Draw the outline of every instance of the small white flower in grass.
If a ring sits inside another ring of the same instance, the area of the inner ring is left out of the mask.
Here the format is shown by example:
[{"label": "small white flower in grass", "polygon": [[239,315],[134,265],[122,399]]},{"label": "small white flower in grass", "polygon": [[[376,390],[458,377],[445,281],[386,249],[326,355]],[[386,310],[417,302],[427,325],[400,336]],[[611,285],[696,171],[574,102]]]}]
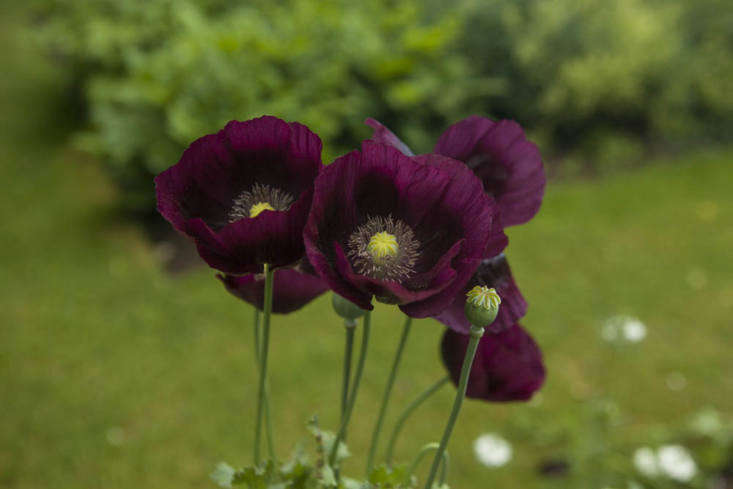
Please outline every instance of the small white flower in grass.
[{"label": "small white flower in grass", "polygon": [[688,482],[697,474],[697,467],[695,462],[689,453],[683,446],[677,445],[666,445],[659,448],[658,453],[658,462],[661,472],[670,478],[682,482]]},{"label": "small white flower in grass", "polygon": [[652,448],[648,447],[641,447],[634,452],[633,458],[633,462],[638,472],[648,477],[656,477],[659,473],[659,468],[656,454]]},{"label": "small white flower in grass", "polygon": [[635,318],[627,318],[622,327],[623,336],[628,342],[635,343],[642,341],[646,336],[646,326],[642,322]]},{"label": "small white flower in grass", "polygon": [[619,315],[607,319],[602,325],[601,336],[604,340],[613,343],[621,342],[636,343],[641,341],[646,337],[647,329],[644,323],[637,318],[629,316]]},{"label": "small white flower in grass", "polygon": [[509,442],[496,434],[489,433],[479,436],[474,442],[474,451],[479,462],[488,467],[499,467],[504,465],[510,461],[512,457],[512,448]]}]

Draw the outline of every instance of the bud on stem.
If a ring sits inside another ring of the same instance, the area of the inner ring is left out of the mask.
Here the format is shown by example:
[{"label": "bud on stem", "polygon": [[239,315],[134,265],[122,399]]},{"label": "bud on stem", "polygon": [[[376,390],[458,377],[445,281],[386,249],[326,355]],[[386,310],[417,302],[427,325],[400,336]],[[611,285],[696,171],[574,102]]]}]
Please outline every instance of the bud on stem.
[{"label": "bud on stem", "polygon": [[473,325],[482,328],[491,324],[497,317],[501,300],[495,289],[484,286],[475,286],[466,294],[467,298],[465,303],[464,312],[467,319]]},{"label": "bud on stem", "polygon": [[332,293],[332,306],[337,315],[344,319],[347,327],[356,325],[355,320],[365,315],[367,311],[361,308],[355,304],[336,293]]}]

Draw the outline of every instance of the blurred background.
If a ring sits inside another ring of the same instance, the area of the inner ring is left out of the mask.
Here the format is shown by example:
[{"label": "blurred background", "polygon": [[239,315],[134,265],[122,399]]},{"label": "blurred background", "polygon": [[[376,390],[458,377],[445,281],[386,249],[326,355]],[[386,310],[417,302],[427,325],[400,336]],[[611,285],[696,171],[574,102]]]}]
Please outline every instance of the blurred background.
[{"label": "blurred background", "polygon": [[[149,488],[215,487],[207,476],[220,459],[236,465],[249,463],[254,409],[255,376],[251,350],[252,308],[228,295],[191,249],[155,214],[152,177],[174,163],[191,140],[221,128],[227,121],[269,114],[306,123],[323,138],[326,163],[372,134],[362,121],[371,116],[388,125],[417,152],[428,152],[445,127],[470,114],[518,120],[541,149],[551,179],[541,213],[527,225],[509,229],[508,258],[531,309],[523,322],[544,350],[549,379],[529,404],[466,403],[451,445],[451,487],[622,489],[683,487],[725,489],[733,485],[733,7],[728,0],[543,0],[439,1],[252,0],[241,3],[216,0],[39,0],[0,3],[0,178],[0,450],[0,488],[60,487]],[[309,442],[304,422],[317,413],[323,427],[336,428],[343,332],[326,295],[292,316],[275,318],[272,349],[272,395],[278,452],[284,457],[298,440]],[[373,342],[349,440],[355,458],[346,471],[359,474],[402,320],[394,308],[376,307]],[[444,374],[437,350],[443,327],[423,319],[413,329],[388,419],[388,430],[400,407]],[[421,445],[438,438],[454,393],[447,386],[410,419],[396,453],[407,463]]]}]

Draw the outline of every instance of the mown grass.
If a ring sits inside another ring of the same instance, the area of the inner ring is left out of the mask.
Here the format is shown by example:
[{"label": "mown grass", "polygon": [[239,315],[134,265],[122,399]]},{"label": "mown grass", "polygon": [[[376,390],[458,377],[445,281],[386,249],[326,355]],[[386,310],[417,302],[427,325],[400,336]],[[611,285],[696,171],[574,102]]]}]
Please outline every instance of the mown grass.
[{"label": "mown grass", "polygon": [[[114,218],[118,196],[91,160],[71,149],[59,118],[60,75],[27,47],[28,40],[9,28],[2,30],[4,77],[0,82],[0,227],[0,486],[18,488],[55,487],[153,488],[212,487],[207,475],[220,459],[236,464],[250,462],[255,380],[251,350],[251,309],[227,295],[210,270],[202,268],[173,278],[162,270],[155,250],[138,228]],[[531,309],[523,322],[544,349],[549,376],[540,398],[531,404],[497,405],[467,402],[450,448],[452,487],[548,487],[536,474],[536,466],[546,455],[568,455],[563,441],[540,446],[506,432],[503,427],[520,417],[539,427],[583,422],[583,405],[594,399],[613,399],[627,418],[615,435],[633,445],[648,426],[678,423],[700,407],[712,406],[729,415],[733,412],[733,369],[731,319],[733,312],[733,219],[732,150],[688,155],[604,180],[550,184],[542,211],[531,224],[511,230],[508,256]],[[307,434],[303,423],[316,412],[325,427],[336,426],[343,332],[325,296],[295,315],[275,318],[272,342],[272,397],[278,450],[282,455]],[[352,452],[364,454],[401,321],[395,309],[379,306],[374,317],[374,335],[363,385],[350,433]],[[391,421],[397,409],[444,372],[436,354],[442,327],[426,319],[416,324],[395,393]],[[448,387],[428,403],[407,426],[397,454],[407,462],[418,447],[439,437],[453,393]],[[640,317],[650,329],[646,341],[631,348],[611,348],[599,338],[599,324],[619,312]],[[472,439],[484,431],[502,432],[515,446],[515,458],[504,468],[491,470],[478,465],[471,451]],[[676,372],[688,380],[684,390],[671,391],[664,380]],[[362,471],[362,457],[348,465],[353,474]]]}]

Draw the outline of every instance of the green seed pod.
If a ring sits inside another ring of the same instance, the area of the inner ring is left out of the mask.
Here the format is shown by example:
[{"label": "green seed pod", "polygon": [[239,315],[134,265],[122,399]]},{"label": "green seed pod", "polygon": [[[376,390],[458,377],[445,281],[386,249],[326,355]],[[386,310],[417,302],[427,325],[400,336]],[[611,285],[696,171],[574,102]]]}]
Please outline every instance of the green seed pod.
[{"label": "green seed pod", "polygon": [[471,324],[477,327],[482,328],[491,324],[496,318],[498,313],[501,300],[495,289],[484,286],[475,286],[466,294],[467,298],[465,303],[464,312],[466,317]]},{"label": "green seed pod", "polygon": [[349,321],[353,321],[363,316],[367,311],[361,308],[355,304],[336,293],[332,293],[332,305],[335,312],[341,317]]}]

